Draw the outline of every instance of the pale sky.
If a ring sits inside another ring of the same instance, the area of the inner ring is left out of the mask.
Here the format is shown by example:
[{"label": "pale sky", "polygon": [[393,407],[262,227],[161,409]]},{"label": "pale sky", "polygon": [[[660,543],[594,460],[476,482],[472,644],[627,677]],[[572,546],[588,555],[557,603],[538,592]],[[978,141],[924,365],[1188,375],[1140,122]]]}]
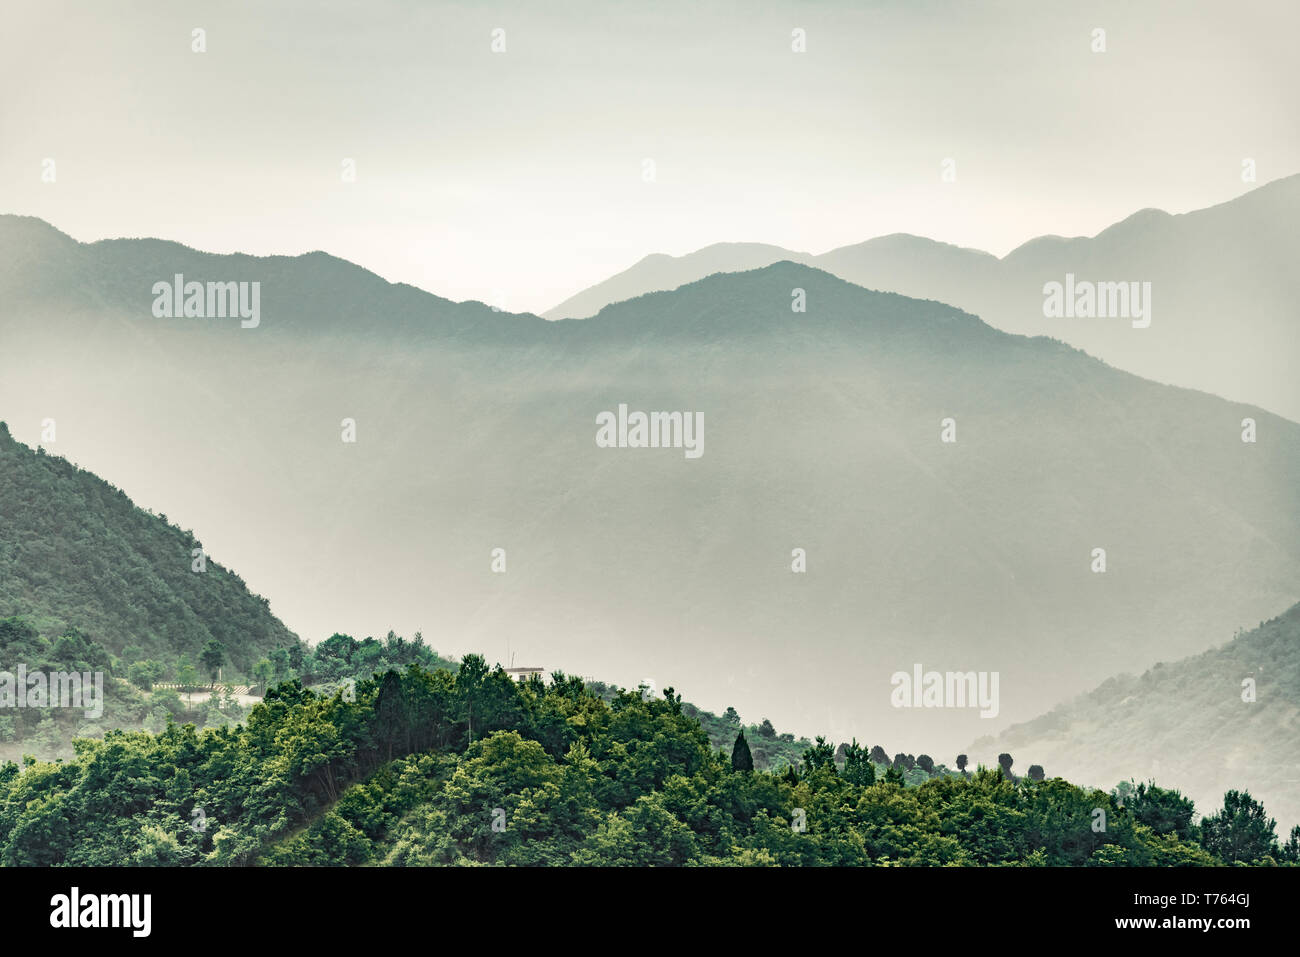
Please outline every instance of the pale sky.
[{"label": "pale sky", "polygon": [[[1300,123],[1296,122],[1298,4],[1291,2],[875,2],[725,3],[353,2],[78,2],[5,0],[0,21],[0,211],[39,216],[80,240],[155,235],[210,251],[289,254],[321,249],[448,298],[489,300],[515,311],[542,311],[652,252],[681,254],[718,241],[762,241],[812,253],[894,232],[909,232],[1002,254],[1038,234],[1091,235],[1142,207],[1185,213],[1242,194],[1241,160],[1255,159],[1259,184],[1300,171]],[[791,30],[806,30],[807,52],[791,52]],[[206,29],[206,53],[190,50],[195,27]],[[505,29],[506,52],[491,52],[493,28]],[[341,182],[343,159],[356,160],[356,182]],[[1092,30],[1106,30],[1106,53],[1093,53]],[[956,183],[940,181],[945,157],[956,163]],[[55,183],[40,179],[46,158],[55,160]],[[656,181],[643,180],[643,160],[654,160]]]}]

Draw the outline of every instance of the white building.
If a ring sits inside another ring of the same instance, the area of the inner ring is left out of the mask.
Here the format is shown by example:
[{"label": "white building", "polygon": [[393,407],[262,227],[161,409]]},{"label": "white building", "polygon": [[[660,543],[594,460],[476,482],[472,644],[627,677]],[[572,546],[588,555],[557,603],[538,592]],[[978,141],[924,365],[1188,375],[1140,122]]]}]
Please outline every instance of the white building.
[{"label": "white building", "polygon": [[545,679],[545,670],[540,667],[511,667],[504,670],[511,677],[517,681],[522,682],[529,680],[533,675]]}]

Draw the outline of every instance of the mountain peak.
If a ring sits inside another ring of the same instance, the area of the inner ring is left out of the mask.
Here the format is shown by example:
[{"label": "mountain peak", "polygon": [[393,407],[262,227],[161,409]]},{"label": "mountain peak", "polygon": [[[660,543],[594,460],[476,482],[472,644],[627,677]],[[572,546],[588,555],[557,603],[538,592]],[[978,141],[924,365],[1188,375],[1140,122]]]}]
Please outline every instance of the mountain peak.
[{"label": "mountain peak", "polygon": [[1172,221],[1175,217],[1166,211],[1152,207],[1147,207],[1133,213],[1124,219],[1108,227],[1092,238],[1097,239],[1129,235],[1160,227]]}]

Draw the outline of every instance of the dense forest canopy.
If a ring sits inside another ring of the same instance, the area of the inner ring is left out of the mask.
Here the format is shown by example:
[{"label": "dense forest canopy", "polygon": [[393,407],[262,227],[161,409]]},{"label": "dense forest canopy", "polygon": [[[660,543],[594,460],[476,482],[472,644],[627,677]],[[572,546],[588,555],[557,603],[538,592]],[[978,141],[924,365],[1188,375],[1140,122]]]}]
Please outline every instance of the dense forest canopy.
[{"label": "dense forest canopy", "polygon": [[560,674],[519,684],[472,654],[455,671],[408,666],[325,696],[291,682],[275,687],[241,724],[203,730],[172,724],[159,734],[113,731],[100,740],[80,740],[72,761],[0,766],[0,862],[9,865],[194,864],[837,865],[1213,865],[1223,863],[1292,864],[1300,854],[1300,827],[1282,845],[1263,809],[1245,793],[1229,792],[1222,810],[1194,823],[1189,802],[1176,792],[1144,784],[1123,794],[1084,790],[1058,778],[1012,777],[1001,768],[931,773],[907,755],[908,771],[927,778],[910,785],[897,763],[879,767],[855,741],[840,751],[821,739],[805,750],[799,765],[776,773],[747,769],[742,749],[717,750],[671,688],[655,699],[639,689],[603,696],[579,679]]}]

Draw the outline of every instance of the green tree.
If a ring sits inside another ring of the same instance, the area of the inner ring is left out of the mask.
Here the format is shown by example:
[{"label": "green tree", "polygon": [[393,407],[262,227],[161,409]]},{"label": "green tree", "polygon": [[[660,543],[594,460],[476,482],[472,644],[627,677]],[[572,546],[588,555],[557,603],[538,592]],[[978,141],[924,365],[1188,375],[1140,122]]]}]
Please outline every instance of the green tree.
[{"label": "green tree", "polygon": [[1281,859],[1285,862],[1291,864],[1300,864],[1300,824],[1292,827],[1287,843],[1281,848]]},{"label": "green tree", "polygon": [[215,639],[210,638],[200,656],[201,663],[210,676],[214,683],[217,679],[220,669],[226,660],[225,650],[222,644]]},{"label": "green tree", "polygon": [[1266,816],[1263,805],[1251,797],[1248,791],[1229,790],[1225,795],[1223,807],[1213,816],[1204,818],[1201,823],[1202,842],[1205,849],[1227,863],[1252,863],[1268,857],[1278,857],[1280,852],[1275,831],[1276,821]]},{"label": "green tree", "polygon": [[1193,823],[1194,806],[1192,801],[1184,797],[1176,790],[1160,788],[1153,782],[1139,784],[1129,792],[1129,798],[1125,804],[1126,809],[1140,823],[1150,828],[1156,834],[1175,834],[1181,839],[1187,840],[1195,838],[1195,827]]},{"label": "green tree", "polygon": [[844,750],[844,762],[843,775],[844,779],[857,786],[866,787],[875,783],[875,769],[866,750],[859,746],[855,738]]},{"label": "green tree", "polygon": [[264,693],[269,686],[275,675],[275,667],[268,658],[263,658],[254,665],[253,672],[253,676],[256,686]]},{"label": "green tree", "polygon": [[827,742],[823,736],[817,736],[815,744],[803,752],[802,759],[803,770],[804,774],[810,774],[824,768],[835,774],[834,754],[835,748]]},{"label": "green tree", "polygon": [[731,766],[734,771],[753,771],[754,767],[752,754],[742,729],[736,737],[733,747],[731,758]]},{"label": "green tree", "polygon": [[1014,760],[1010,754],[1005,752],[998,755],[998,763],[1006,779],[1010,781],[1016,780],[1011,770]]},{"label": "green tree", "polygon": [[288,649],[280,646],[271,650],[268,657],[273,669],[272,680],[276,683],[286,680],[290,677],[290,658]]},{"label": "green tree", "polygon": [[144,691],[151,691],[154,683],[162,676],[164,669],[162,663],[149,659],[135,662],[128,667],[128,680],[137,687]]}]

